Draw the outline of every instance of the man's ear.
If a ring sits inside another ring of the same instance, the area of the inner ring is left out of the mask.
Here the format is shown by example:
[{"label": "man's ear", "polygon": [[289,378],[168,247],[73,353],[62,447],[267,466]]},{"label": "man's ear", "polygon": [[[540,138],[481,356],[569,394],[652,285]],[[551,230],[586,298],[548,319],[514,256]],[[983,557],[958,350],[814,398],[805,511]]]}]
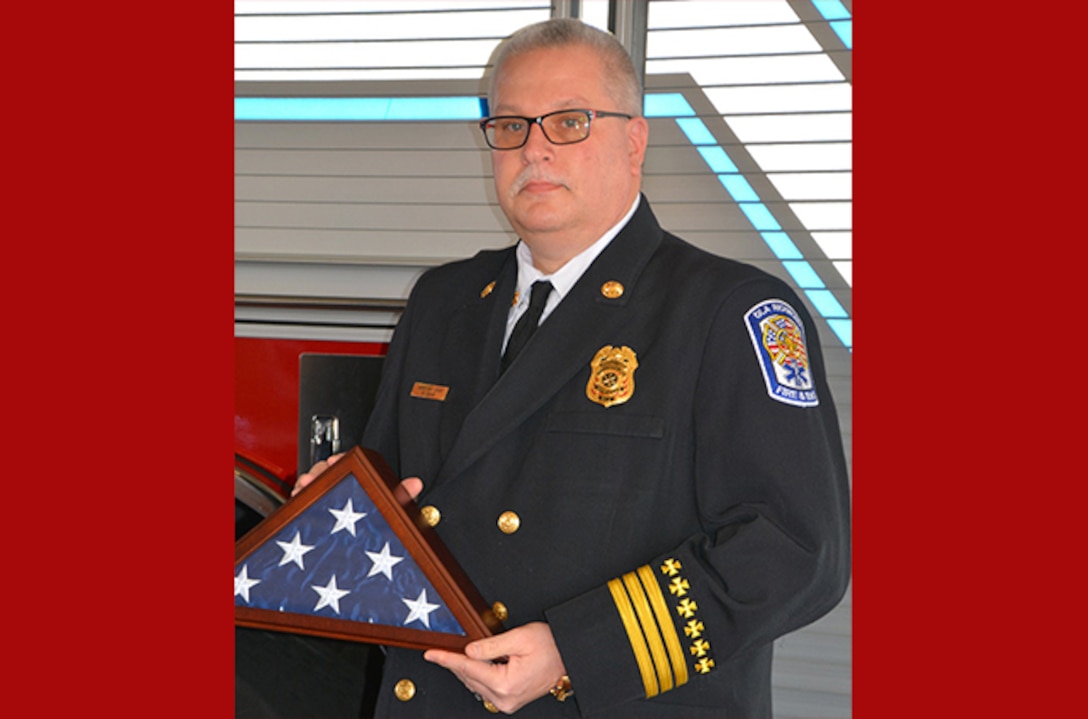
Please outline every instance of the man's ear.
[{"label": "man's ear", "polygon": [[630,119],[627,124],[627,136],[631,168],[633,172],[640,173],[642,167],[647,146],[649,129],[647,120],[641,116]]}]

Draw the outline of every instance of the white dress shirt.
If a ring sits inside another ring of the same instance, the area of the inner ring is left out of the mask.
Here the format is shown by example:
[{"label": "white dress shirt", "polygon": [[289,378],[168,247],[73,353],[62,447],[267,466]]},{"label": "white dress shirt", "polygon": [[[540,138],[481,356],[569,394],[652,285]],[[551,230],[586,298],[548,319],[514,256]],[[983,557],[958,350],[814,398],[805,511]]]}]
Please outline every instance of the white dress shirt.
[{"label": "white dress shirt", "polygon": [[566,263],[557,271],[549,275],[545,275],[533,265],[531,251],[524,242],[519,242],[516,249],[517,271],[518,276],[515,296],[518,298],[509,311],[502,350],[503,352],[517,321],[528,308],[533,283],[539,280],[549,280],[554,288],[549,296],[540,320],[541,325],[554,309],[580,278],[596,258],[627,223],[639,205],[640,195],[636,199],[623,218],[591,245]]}]

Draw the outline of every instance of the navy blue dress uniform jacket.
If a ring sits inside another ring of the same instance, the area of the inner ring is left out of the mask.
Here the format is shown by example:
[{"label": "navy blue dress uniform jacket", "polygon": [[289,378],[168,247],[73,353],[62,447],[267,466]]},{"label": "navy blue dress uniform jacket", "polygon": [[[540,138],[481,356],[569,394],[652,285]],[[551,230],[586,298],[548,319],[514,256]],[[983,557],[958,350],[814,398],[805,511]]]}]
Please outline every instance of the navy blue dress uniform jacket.
[{"label": "navy blue dress uniform jacket", "polygon": [[[421,476],[425,486],[417,504],[439,510],[438,533],[486,600],[507,607],[506,628],[534,621],[549,622],[571,679],[575,695],[562,703],[547,694],[516,713],[526,717],[769,717],[772,640],[819,618],[840,600],[849,577],[848,484],[840,434],[813,321],[787,284],[753,267],[709,254],[660,229],[644,196],[636,213],[540,327],[513,365],[500,376],[500,351],[518,272],[512,247],[429,270],[415,286],[389,349],[378,398],[362,444],[380,451],[400,477]],[[376,712],[386,717],[488,717],[486,709],[449,671],[423,661],[421,651],[389,648]],[[768,363],[773,352],[753,327],[753,309],[783,319],[795,366],[810,391],[792,393]],[[628,348],[628,364],[618,372],[625,401],[612,403],[587,390],[599,349]],[[411,391],[417,382],[449,388],[443,400],[433,393]],[[393,689],[404,679],[416,690],[406,702]]]}]

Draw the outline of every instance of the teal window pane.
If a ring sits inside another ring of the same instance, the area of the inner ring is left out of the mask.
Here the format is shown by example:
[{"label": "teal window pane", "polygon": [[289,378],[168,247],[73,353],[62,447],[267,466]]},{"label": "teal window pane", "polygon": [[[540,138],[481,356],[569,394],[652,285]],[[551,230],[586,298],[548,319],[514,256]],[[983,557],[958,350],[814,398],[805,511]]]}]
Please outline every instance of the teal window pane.
[{"label": "teal window pane", "polygon": [[828,323],[832,330],[847,349],[852,347],[852,319],[827,319]]},{"label": "teal window pane", "polygon": [[237,97],[235,101],[235,120],[281,121],[307,121],[464,120],[481,119],[484,108],[480,97],[383,98],[313,98],[307,97],[275,98]]},{"label": "teal window pane", "polygon": [[691,143],[695,145],[718,145],[717,141],[701,119],[695,118],[677,118],[676,122],[688,138]]},{"label": "teal window pane", "polygon": [[482,104],[479,97],[412,97],[410,98],[396,98],[391,101],[386,119],[391,120],[479,120],[484,116]]},{"label": "teal window pane", "polygon": [[839,20],[851,18],[850,12],[846,9],[841,0],[813,0],[813,4],[816,8],[826,20]]},{"label": "teal window pane", "polygon": [[795,259],[803,259],[803,255],[785,232],[764,232],[760,234],[777,258],[782,260]]},{"label": "teal window pane", "polygon": [[804,292],[812,304],[821,315],[826,318],[847,318],[848,316],[845,310],[831,292],[825,289],[809,289]]},{"label": "teal window pane", "polygon": [[847,20],[845,21],[838,21],[830,23],[831,28],[836,32],[842,42],[848,49],[852,49],[852,20]]},{"label": "teal window pane", "polygon": [[780,231],[782,228],[767,208],[761,203],[746,202],[737,204],[752,224],[755,229],[761,231],[765,230]]},{"label": "teal window pane", "polygon": [[744,177],[734,174],[717,175],[719,180],[736,202],[757,202],[761,199]]},{"label": "teal window pane", "polygon": [[645,95],[644,100],[644,116],[649,117],[673,117],[694,116],[695,112],[681,93],[654,93]]},{"label": "teal window pane", "polygon": [[707,146],[701,145],[696,148],[700,154],[710,167],[714,173],[736,173],[738,170],[726,153],[724,149],[718,146]]},{"label": "teal window pane", "polygon": [[793,278],[796,284],[802,288],[824,288],[825,284],[807,261],[788,260],[782,263]]}]

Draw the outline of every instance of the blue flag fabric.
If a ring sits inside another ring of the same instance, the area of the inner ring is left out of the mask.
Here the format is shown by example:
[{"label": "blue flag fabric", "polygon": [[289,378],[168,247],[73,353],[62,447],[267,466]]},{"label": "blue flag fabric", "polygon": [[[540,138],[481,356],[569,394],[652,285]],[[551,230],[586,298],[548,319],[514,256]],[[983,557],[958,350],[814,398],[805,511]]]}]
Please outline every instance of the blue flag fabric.
[{"label": "blue flag fabric", "polygon": [[350,472],[298,516],[294,517],[235,566],[235,605],[254,608],[432,631],[464,636],[465,632],[358,481]]}]

